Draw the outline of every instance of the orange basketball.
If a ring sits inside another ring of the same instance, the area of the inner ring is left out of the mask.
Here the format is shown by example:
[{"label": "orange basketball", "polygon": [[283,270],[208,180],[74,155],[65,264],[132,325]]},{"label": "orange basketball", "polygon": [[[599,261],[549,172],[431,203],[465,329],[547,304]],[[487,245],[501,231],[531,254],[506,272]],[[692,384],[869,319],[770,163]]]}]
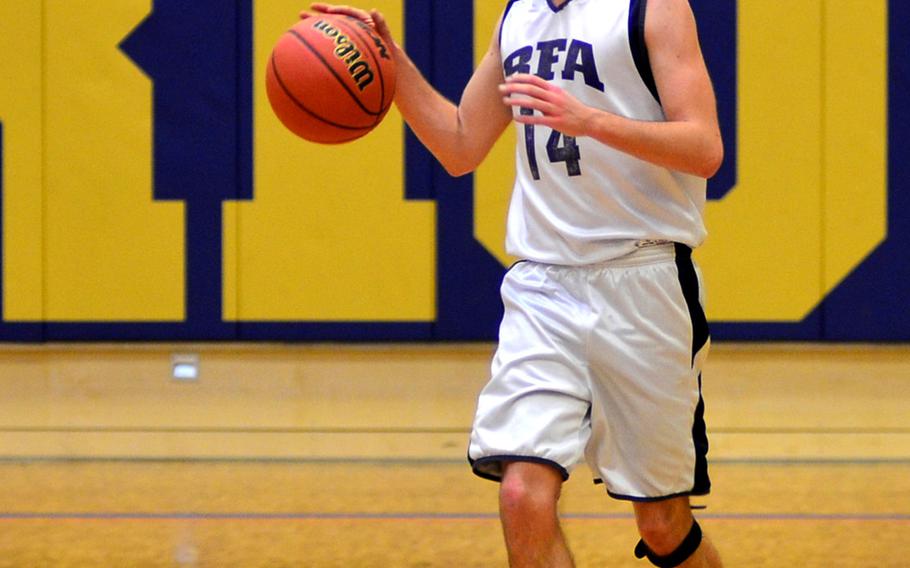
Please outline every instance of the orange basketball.
[{"label": "orange basketball", "polygon": [[370,132],[381,122],[391,105],[395,90],[395,65],[388,47],[370,26],[352,17],[326,14],[312,14],[303,19],[282,35],[274,48],[267,66],[266,84],[268,97],[274,113],[290,131],[309,141],[326,144],[336,144],[352,141]]}]

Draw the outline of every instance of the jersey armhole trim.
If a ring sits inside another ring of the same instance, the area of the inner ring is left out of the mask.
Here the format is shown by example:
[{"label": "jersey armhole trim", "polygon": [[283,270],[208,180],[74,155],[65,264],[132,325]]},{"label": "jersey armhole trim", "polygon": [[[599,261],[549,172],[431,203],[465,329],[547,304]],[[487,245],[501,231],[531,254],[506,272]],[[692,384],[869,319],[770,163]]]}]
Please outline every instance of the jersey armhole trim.
[{"label": "jersey armhole trim", "polygon": [[502,44],[502,38],[504,26],[509,13],[512,7],[518,0],[509,0],[509,1],[505,9],[499,24],[499,44],[501,50]]},{"label": "jersey armhole trim", "polygon": [[645,20],[647,9],[647,0],[630,0],[630,6],[628,27],[630,47],[635,65],[644,83],[659,104],[660,99],[650,63],[647,45],[645,39]]}]

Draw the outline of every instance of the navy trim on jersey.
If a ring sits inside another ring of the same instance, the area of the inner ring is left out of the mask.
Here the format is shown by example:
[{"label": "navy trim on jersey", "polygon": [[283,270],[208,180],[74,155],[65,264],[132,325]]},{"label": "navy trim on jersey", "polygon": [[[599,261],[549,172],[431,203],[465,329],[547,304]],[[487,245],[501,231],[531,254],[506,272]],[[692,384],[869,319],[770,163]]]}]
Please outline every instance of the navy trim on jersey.
[{"label": "navy trim on jersey", "polygon": [[506,271],[506,273],[507,273],[517,266],[519,265],[530,261],[526,259],[520,259],[516,261],[515,261],[510,265]]},{"label": "navy trim on jersey", "polygon": [[499,31],[499,44],[501,49],[502,44],[502,40],[503,28],[504,28],[506,19],[512,7],[518,0],[509,0],[502,17],[500,22]]},{"label": "navy trim on jersey", "polygon": [[553,2],[553,0],[547,0],[547,3],[550,8],[553,12],[558,12],[562,10],[571,3],[572,0],[566,0],[566,2],[560,6],[555,6]]},{"label": "navy trim on jersey", "polygon": [[647,45],[645,39],[645,19],[647,8],[647,0],[630,0],[630,6],[628,28],[629,41],[634,62],[644,83],[657,101],[660,104],[660,99],[650,62]]},{"label": "navy trim on jersey", "polygon": [[509,455],[499,455],[495,456],[489,456],[474,460],[468,457],[468,460],[472,468],[474,474],[481,478],[497,482],[502,481],[502,474],[504,469],[503,462],[522,462],[533,463],[550,466],[557,470],[561,475],[564,481],[569,480],[569,473],[567,469],[554,461],[543,458],[531,456]]}]

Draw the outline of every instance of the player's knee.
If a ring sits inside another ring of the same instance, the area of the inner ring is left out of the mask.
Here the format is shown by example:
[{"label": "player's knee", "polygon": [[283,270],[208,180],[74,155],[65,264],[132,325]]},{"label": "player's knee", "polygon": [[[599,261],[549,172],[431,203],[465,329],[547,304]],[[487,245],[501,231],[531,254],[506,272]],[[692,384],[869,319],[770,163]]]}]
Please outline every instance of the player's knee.
[{"label": "player's knee", "polygon": [[548,509],[551,499],[544,493],[536,489],[534,485],[529,483],[521,477],[515,476],[504,479],[500,488],[500,506],[504,515],[531,515]]},{"label": "player's knee", "polygon": [[651,523],[639,528],[639,533],[648,546],[658,554],[666,554],[673,550],[678,543],[674,541],[673,534],[667,525],[660,523]]},{"label": "player's knee", "polygon": [[[679,525],[679,519],[675,519],[673,515],[662,512],[639,518],[638,527],[641,537],[651,550],[660,555],[668,554],[677,548],[681,539]],[[686,519],[687,526],[691,521]]]},{"label": "player's knee", "polygon": [[500,505],[503,515],[516,515],[527,516],[545,514],[555,514],[557,501],[559,497],[560,483],[555,483],[546,476],[542,477],[526,471],[511,471],[504,476],[500,488]]}]

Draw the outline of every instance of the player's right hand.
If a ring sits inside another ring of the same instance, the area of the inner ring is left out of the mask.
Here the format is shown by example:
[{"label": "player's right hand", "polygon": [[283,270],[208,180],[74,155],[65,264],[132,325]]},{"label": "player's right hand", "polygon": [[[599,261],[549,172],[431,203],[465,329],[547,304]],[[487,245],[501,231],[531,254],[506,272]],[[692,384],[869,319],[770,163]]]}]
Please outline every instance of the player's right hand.
[{"label": "player's right hand", "polygon": [[[392,36],[388,25],[382,13],[377,10],[368,11],[355,7],[344,5],[336,5],[318,2],[311,4],[310,10],[314,12],[321,13],[345,15],[353,17],[358,19],[375,29],[382,39],[388,46],[392,47],[397,45]],[[307,17],[311,15],[308,11],[301,12],[301,18]]]},{"label": "player's right hand", "polygon": [[[313,12],[331,14],[347,15],[358,19],[375,28],[375,24],[369,12],[355,7],[343,5],[336,5],[318,2],[311,4],[310,8]],[[313,15],[305,11],[300,14],[301,18],[307,17]]]}]

